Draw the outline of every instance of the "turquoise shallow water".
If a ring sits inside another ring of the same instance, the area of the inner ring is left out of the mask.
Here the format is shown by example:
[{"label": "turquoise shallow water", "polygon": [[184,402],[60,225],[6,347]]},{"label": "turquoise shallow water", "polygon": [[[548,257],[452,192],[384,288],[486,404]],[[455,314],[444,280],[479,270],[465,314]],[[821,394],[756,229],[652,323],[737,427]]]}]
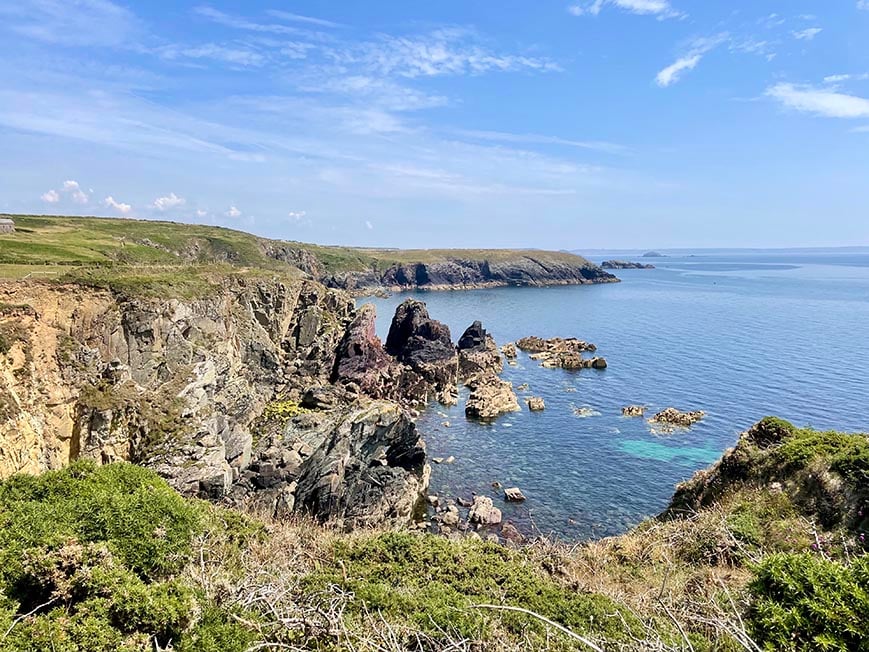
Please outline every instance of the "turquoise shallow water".
[{"label": "turquoise shallow water", "polygon": [[[519,486],[529,499],[522,505],[502,505],[506,517],[525,530],[536,529],[573,540],[619,533],[665,507],[675,484],[717,459],[745,428],[767,414],[779,415],[801,425],[869,433],[869,252],[776,254],[752,252],[656,259],[657,270],[619,270],[620,284],[581,287],[511,288],[466,292],[412,293],[371,300],[378,306],[378,331],[384,339],[395,306],[410,295],[425,300],[433,317],[449,324],[455,340],[474,319],[481,319],[500,345],[527,335],[578,337],[595,343],[611,365],[604,371],[543,369],[521,352],[517,367],[507,367],[503,376],[517,385],[529,382],[531,394],[545,397],[545,412],[508,414],[490,426],[467,421],[463,415],[464,391],[458,407],[431,406],[418,421],[432,456],[456,456],[455,465],[434,465],[431,490],[445,496],[470,496],[473,491],[499,498],[491,483]],[[707,411],[707,418],[688,431],[667,435],[655,433],[644,420],[621,418],[621,406],[646,403],[651,413],[666,406]]]}]

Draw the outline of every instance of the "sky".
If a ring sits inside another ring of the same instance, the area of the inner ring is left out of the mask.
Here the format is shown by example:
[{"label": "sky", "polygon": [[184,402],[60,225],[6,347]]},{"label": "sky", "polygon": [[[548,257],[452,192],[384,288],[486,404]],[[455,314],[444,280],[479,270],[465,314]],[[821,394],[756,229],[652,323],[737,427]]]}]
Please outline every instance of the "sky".
[{"label": "sky", "polygon": [[222,225],[274,238],[362,246],[542,247],[550,249],[869,245],[869,0],[506,0],[228,1],[0,0],[0,212],[116,216]]}]

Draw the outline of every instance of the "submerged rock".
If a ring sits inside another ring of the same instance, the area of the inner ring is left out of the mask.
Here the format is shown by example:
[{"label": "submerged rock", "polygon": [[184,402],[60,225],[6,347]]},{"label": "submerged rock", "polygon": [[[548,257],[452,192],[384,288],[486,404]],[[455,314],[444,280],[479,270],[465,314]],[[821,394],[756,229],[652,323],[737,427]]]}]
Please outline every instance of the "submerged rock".
[{"label": "submerged rock", "polygon": [[471,391],[466,403],[465,412],[468,418],[484,420],[492,420],[506,413],[520,411],[518,400],[511,383],[503,380],[493,374],[487,374],[472,378],[466,383]]},{"label": "submerged rock", "polygon": [[704,411],[681,412],[673,407],[669,407],[654,415],[649,421],[653,423],[672,426],[684,427],[686,428],[691,426],[705,417]]}]

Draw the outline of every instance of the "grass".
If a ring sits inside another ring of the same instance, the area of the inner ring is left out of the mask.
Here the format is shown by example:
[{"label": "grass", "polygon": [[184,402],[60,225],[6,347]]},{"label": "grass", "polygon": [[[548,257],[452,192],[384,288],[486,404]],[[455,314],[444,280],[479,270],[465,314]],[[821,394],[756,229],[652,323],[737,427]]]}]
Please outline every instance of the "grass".
[{"label": "grass", "polygon": [[[351,271],[384,270],[397,264],[428,263],[458,258],[470,260],[501,262],[532,253],[537,258],[579,265],[590,264],[585,259],[570,253],[502,249],[424,250],[405,250],[316,245],[292,241],[276,241],[221,227],[184,224],[172,222],[109,218],[48,216],[0,215],[15,219],[16,233],[0,235],[0,278],[18,278],[35,271],[46,274],[57,271],[55,266],[115,267],[119,265],[144,267],[155,266],[190,266],[224,264],[234,267],[282,272],[291,266],[266,255],[267,247],[280,245],[313,253],[326,274]],[[30,273],[25,266],[32,266]]]}]

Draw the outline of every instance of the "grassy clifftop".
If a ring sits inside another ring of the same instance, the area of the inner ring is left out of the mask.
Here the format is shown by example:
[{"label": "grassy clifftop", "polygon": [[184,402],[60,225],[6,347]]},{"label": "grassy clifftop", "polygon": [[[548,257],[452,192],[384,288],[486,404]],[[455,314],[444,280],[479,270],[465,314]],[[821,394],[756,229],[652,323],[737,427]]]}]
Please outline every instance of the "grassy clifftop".
[{"label": "grassy clifftop", "polygon": [[[228,228],[142,220],[84,217],[1,215],[15,220],[16,233],[0,235],[0,278],[13,278],[67,275],[73,280],[82,277],[71,270],[92,270],[96,268],[136,268],[138,275],[171,274],[181,268],[191,273],[222,271],[216,265],[247,271],[292,274],[299,268],[321,281],[344,286],[334,279],[356,274],[370,282],[377,282],[388,270],[410,265],[439,265],[458,259],[482,265],[500,265],[532,255],[547,268],[596,269],[587,260],[570,253],[499,249],[407,250],[328,246],[289,241],[271,240]],[[89,277],[102,276],[90,271]]]},{"label": "grassy clifftop", "polygon": [[[0,484],[0,649],[74,652],[163,649],[241,652],[265,649],[386,651],[429,650],[496,652],[527,650],[686,650],[715,652],[745,650],[866,650],[869,637],[869,562],[865,538],[869,438],[797,429],[779,420],[765,420],[742,438],[735,451],[681,490],[681,514],[649,521],[621,536],[573,547],[541,538],[524,547],[508,548],[470,536],[451,539],[407,532],[361,532],[348,535],[306,522],[270,522],[179,497],[150,471],[125,464],[97,467],[85,462],[36,478],[18,476]],[[830,511],[827,499],[840,499],[843,509]]]}]

